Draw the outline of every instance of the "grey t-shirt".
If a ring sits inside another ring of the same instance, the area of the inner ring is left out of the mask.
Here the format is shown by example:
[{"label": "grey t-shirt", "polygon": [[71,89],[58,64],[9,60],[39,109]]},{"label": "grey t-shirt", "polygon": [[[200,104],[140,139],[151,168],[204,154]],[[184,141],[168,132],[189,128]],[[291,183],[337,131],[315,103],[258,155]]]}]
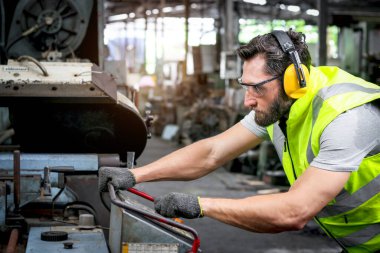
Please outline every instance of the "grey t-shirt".
[{"label": "grey t-shirt", "polygon": [[[320,151],[310,165],[321,169],[335,171],[356,171],[358,168],[363,158],[380,153],[380,108],[372,103],[370,103],[351,109],[335,118],[324,130],[320,139]],[[252,111],[241,120],[242,125],[259,137],[263,139],[269,140],[269,136],[267,132],[266,128],[257,125],[254,120],[254,112]]]}]

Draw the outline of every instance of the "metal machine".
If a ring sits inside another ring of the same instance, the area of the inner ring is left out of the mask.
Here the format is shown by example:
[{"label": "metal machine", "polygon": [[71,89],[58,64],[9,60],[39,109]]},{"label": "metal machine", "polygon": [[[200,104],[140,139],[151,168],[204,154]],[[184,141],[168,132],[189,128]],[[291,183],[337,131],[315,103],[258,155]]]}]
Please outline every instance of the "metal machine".
[{"label": "metal machine", "polygon": [[[0,99],[3,113],[10,115],[2,124],[5,132],[11,130],[15,133],[4,140],[0,154],[0,228],[5,238],[12,229],[17,229],[18,233],[30,234],[26,252],[30,252],[37,233],[41,233],[44,229],[35,227],[57,227],[69,223],[78,225],[82,214],[92,214],[95,220],[93,224],[103,227],[109,227],[109,214],[102,205],[97,191],[97,173],[100,166],[126,167],[127,152],[134,152],[137,158],[142,152],[145,146],[148,132],[144,121],[131,100],[116,91],[112,76],[103,72],[92,63],[42,62],[28,56],[20,56],[17,61],[10,61],[0,69]],[[79,231],[75,236],[75,241],[82,237],[86,241],[98,241],[101,237],[105,246],[104,234],[87,229]],[[39,241],[39,250],[45,249]],[[76,247],[80,247],[81,243],[75,243]],[[83,248],[89,249],[84,243]],[[9,127],[5,127],[9,121]],[[99,252],[103,252],[100,247]]]},{"label": "metal machine", "polygon": [[[148,121],[142,117],[133,102],[133,98],[117,91],[117,85],[112,75],[103,71],[102,49],[103,45],[102,34],[103,30],[102,13],[104,4],[102,0],[32,0],[6,1],[0,0],[0,32],[2,36],[0,42],[0,132],[0,251],[15,252],[18,245],[17,252],[60,252],[67,249],[73,249],[77,252],[120,252],[122,244],[127,242],[125,238],[107,237],[116,233],[111,229],[109,234],[110,220],[116,221],[115,211],[109,212],[110,197],[98,195],[98,170],[101,166],[132,167],[145,148],[148,134]],[[161,241],[170,248],[177,247],[180,253],[191,247],[190,238],[177,235],[166,236],[173,224],[169,221],[160,238],[175,238]],[[156,224],[144,228],[147,235],[160,226]],[[145,224],[148,217],[142,215],[140,221]],[[112,250],[108,245],[109,240],[113,242]],[[128,215],[123,206],[119,210]],[[4,38],[5,31],[9,31],[8,36]],[[112,210],[118,209],[112,204]]]}]

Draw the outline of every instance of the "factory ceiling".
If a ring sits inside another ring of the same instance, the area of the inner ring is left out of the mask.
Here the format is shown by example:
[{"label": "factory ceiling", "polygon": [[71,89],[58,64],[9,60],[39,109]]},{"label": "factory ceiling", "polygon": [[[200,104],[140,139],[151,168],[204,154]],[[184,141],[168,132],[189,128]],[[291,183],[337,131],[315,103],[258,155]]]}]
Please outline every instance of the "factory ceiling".
[{"label": "factory ceiling", "polygon": [[[273,19],[304,19],[307,23],[316,24],[319,16],[314,14],[318,8],[318,3],[321,3],[328,8],[328,23],[340,26],[347,26],[353,23],[363,20],[380,23],[380,18],[378,14],[380,11],[380,0],[368,0],[364,1],[354,0],[232,0],[234,11],[240,18]],[[128,18],[155,17],[185,17],[185,5],[188,4],[190,17],[204,17],[219,18],[220,14],[219,10],[227,3],[223,0],[106,0],[106,15],[109,16],[121,14],[133,14]]]}]

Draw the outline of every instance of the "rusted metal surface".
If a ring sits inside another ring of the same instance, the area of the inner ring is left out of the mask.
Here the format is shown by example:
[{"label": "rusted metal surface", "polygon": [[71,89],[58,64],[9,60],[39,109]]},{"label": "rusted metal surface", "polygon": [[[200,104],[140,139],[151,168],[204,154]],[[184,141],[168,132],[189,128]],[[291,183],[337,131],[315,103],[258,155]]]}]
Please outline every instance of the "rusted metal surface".
[{"label": "rusted metal surface", "polygon": [[98,87],[102,90],[109,96],[113,98],[115,100],[117,100],[117,85],[114,78],[111,74],[105,72],[96,65],[93,64],[91,70],[92,75],[91,78],[96,87]]},{"label": "rusted metal surface", "polygon": [[21,100],[21,98],[57,98],[62,97],[68,99],[75,100],[75,98],[87,98],[84,100],[77,100],[82,102],[95,101],[105,103],[110,103],[115,102],[117,98],[116,91],[116,84],[110,74],[106,73],[92,63],[72,63],[38,62],[39,65],[44,68],[49,75],[45,77],[40,68],[32,62],[25,61],[23,62],[9,61],[8,65],[4,65],[0,70],[0,97],[6,98],[9,97],[17,97],[16,102]]}]

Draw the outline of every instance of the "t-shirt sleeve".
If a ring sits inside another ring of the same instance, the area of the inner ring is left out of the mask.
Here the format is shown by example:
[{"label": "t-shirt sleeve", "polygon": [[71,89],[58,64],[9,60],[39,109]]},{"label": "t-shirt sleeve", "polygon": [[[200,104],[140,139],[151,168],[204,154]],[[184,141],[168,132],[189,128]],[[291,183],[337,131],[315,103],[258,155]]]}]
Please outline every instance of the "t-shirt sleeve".
[{"label": "t-shirt sleeve", "polygon": [[260,138],[261,138],[265,140],[270,140],[270,138],[266,128],[258,125],[257,124],[254,119],[255,113],[256,112],[252,111],[248,114],[240,121],[243,126]]},{"label": "t-shirt sleeve", "polygon": [[372,104],[366,104],[350,110],[340,115],[329,124],[324,130],[320,138],[320,152],[311,163],[310,166],[332,171],[356,171],[364,158],[376,154],[380,152],[380,109],[376,106]]}]

